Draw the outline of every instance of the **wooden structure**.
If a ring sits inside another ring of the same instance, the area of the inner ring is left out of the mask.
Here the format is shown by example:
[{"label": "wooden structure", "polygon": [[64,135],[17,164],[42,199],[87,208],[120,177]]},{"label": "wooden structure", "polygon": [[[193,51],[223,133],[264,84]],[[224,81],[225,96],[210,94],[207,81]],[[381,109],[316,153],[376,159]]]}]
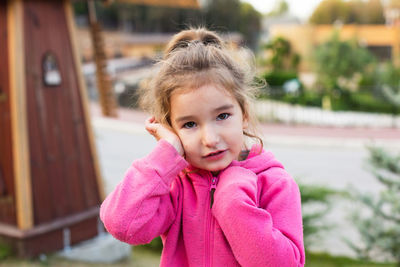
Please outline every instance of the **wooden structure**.
[{"label": "wooden structure", "polygon": [[[197,0],[117,0],[118,2],[122,2],[134,4],[148,5],[159,6],[164,6],[175,7],[186,8],[197,9],[199,8],[199,4]],[[110,1],[108,2],[112,2],[114,1]]]},{"label": "wooden structure", "polygon": [[103,197],[103,188],[98,167],[93,136],[89,119],[85,88],[81,75],[79,58],[74,42],[72,10],[67,0],[9,0],[0,2],[0,193],[0,241],[12,245],[18,255],[28,257],[55,250],[96,236],[98,232],[98,219],[99,205]]}]

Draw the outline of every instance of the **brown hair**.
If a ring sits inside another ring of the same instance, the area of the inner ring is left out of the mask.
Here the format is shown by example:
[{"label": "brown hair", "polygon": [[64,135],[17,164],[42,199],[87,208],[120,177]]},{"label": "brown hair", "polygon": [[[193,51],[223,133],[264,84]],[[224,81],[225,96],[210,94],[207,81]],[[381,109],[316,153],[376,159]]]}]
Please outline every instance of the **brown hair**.
[{"label": "brown hair", "polygon": [[160,123],[171,126],[170,117],[170,99],[173,93],[180,93],[186,90],[196,89],[208,84],[213,84],[225,89],[237,100],[240,106],[244,117],[248,119],[249,125],[249,131],[243,133],[247,136],[258,139],[262,146],[262,140],[257,135],[256,126],[257,122],[253,112],[251,102],[253,101],[256,89],[252,84],[254,71],[248,67],[244,60],[235,53],[226,47],[222,39],[214,32],[202,28],[183,30],[172,37],[166,48],[163,59],[158,62],[159,68],[158,72],[140,92],[139,104],[145,110],[152,114]]}]

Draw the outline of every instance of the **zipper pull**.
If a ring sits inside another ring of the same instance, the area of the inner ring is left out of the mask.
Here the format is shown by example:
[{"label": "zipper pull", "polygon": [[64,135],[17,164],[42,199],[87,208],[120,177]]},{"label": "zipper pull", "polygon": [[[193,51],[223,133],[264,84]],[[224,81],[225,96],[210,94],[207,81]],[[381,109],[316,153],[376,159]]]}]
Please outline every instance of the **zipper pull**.
[{"label": "zipper pull", "polygon": [[214,201],[214,194],[216,189],[217,181],[218,181],[217,177],[212,177],[210,191],[210,195],[211,199],[210,202],[210,207],[211,209]]}]

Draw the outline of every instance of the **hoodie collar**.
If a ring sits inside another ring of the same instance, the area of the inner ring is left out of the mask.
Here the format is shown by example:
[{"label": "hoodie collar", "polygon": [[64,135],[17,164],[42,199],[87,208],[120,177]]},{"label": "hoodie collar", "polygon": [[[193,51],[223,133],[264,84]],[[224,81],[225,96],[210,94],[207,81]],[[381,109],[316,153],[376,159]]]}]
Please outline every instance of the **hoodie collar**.
[{"label": "hoodie collar", "polygon": [[[282,164],[276,160],[273,154],[269,151],[265,151],[260,144],[254,144],[251,148],[249,153],[246,159],[242,161],[234,160],[227,168],[234,166],[239,166],[250,170],[257,174],[266,170],[272,167],[278,167],[283,168]],[[211,172],[199,169],[190,165],[185,169],[187,174],[191,177],[194,177],[190,174],[196,173],[201,176],[208,176],[212,175]]]}]

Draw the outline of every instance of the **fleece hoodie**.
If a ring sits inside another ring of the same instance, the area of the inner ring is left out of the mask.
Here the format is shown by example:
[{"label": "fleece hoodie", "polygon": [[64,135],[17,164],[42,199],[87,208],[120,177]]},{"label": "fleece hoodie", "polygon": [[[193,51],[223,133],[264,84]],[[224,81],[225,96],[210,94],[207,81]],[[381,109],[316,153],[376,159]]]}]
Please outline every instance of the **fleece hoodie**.
[{"label": "fleece hoodie", "polygon": [[304,266],[305,259],[303,241],[300,195],[297,185],[271,153],[261,150],[260,146],[254,145],[245,161],[234,161],[214,178],[211,172],[196,169],[187,163],[168,142],[161,139],[151,153],[144,158],[134,161],[126,173],[124,178],[111,194],[107,196],[101,207],[100,216],[108,232],[121,241],[135,245],[148,243],[154,238],[161,235],[164,246],[160,266],[177,267],[222,266],[226,267],[239,266],[295,267]]}]

